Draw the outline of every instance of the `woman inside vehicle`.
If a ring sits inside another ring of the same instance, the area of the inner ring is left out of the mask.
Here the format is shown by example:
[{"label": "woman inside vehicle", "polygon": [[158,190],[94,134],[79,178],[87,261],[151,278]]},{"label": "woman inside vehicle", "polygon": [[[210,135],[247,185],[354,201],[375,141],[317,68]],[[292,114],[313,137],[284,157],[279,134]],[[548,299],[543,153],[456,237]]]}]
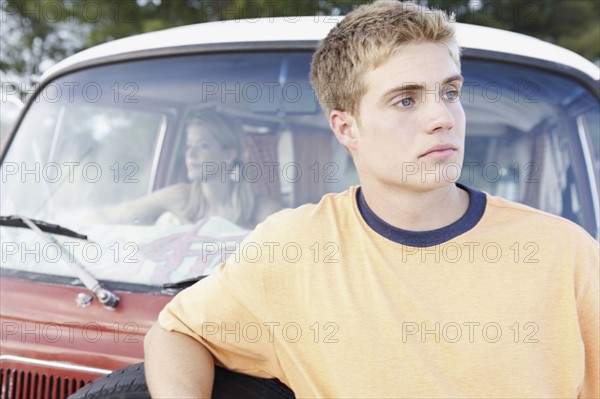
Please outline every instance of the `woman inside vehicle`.
[{"label": "woman inside vehicle", "polygon": [[213,216],[220,216],[244,228],[252,228],[269,215],[281,208],[278,202],[270,198],[254,195],[251,183],[242,176],[242,158],[244,147],[244,134],[241,124],[233,118],[227,118],[214,112],[196,111],[190,114],[185,124],[186,138],[185,161],[189,183],[181,183],[166,187],[147,196],[102,209],[101,218],[110,223],[133,223],[146,224],[157,223],[193,224],[203,219]]}]

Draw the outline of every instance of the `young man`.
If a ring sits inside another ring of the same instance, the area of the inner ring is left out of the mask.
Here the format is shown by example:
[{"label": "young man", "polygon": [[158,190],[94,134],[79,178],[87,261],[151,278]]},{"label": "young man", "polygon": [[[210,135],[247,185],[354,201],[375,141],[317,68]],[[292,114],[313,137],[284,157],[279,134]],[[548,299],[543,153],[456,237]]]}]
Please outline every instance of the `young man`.
[{"label": "young man", "polygon": [[[464,154],[465,116],[459,98],[462,82],[458,50],[452,25],[443,13],[396,1],[380,1],[358,8],[333,29],[314,55],[311,79],[337,139],[352,154],[362,186],[324,197],[319,204],[278,212],[258,227],[242,244],[248,247],[281,248],[287,245],[302,249],[301,256],[274,251],[254,262],[252,257],[233,255],[212,275],[176,296],[161,314],[146,340],[146,372],[150,390],[157,397],[198,397],[210,395],[215,362],[235,371],[262,377],[278,378],[301,397],[354,398],[414,397],[443,398],[518,398],[599,397],[598,244],[583,230],[566,220],[456,184]],[[508,247],[515,244],[533,249],[531,257],[516,259]],[[455,168],[453,177],[446,172]]]}]

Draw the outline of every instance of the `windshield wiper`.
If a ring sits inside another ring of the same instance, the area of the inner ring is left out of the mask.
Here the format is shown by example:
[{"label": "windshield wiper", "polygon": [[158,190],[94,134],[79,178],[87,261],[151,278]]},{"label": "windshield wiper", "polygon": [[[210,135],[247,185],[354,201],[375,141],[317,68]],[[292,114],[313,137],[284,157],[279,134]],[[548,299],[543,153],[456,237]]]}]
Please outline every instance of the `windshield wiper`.
[{"label": "windshield wiper", "polygon": [[[43,221],[32,219],[28,219],[42,231],[53,234],[87,240],[87,236],[66,228],[62,226],[55,224],[51,224]],[[9,216],[0,216],[0,226],[17,227],[26,228],[30,227],[25,223],[21,217],[14,215]]]},{"label": "windshield wiper", "polygon": [[[9,217],[0,217],[0,225],[29,228],[44,240],[50,243],[58,246],[61,250],[61,255],[60,260],[70,267],[85,287],[89,289],[105,308],[112,310],[119,304],[120,300],[118,296],[102,286],[98,280],[91,274],[86,269],[83,265],[79,264],[77,260],[64,245],[48,233],[78,238],[87,240],[87,236],[79,234],[73,231],[57,225],[49,224],[45,222],[30,219],[25,217],[13,215]],[[64,253],[69,254],[69,258],[74,261],[68,261],[64,260]]]},{"label": "windshield wiper", "polygon": [[161,288],[168,289],[175,289],[186,288],[194,284],[200,280],[208,276],[207,275],[203,275],[190,278],[189,278],[176,282],[161,284]]}]

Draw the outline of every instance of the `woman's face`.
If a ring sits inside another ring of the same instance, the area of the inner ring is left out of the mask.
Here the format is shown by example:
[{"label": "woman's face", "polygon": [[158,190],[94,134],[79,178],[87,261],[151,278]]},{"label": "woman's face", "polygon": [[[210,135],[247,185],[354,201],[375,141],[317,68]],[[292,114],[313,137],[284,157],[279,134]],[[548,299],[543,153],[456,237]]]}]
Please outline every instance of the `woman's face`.
[{"label": "woman's face", "polygon": [[220,179],[224,182],[228,172],[232,169],[231,163],[236,159],[235,149],[223,147],[210,131],[206,128],[200,125],[190,125],[187,129],[185,160],[189,180],[196,180],[200,179],[204,182],[215,179]]}]

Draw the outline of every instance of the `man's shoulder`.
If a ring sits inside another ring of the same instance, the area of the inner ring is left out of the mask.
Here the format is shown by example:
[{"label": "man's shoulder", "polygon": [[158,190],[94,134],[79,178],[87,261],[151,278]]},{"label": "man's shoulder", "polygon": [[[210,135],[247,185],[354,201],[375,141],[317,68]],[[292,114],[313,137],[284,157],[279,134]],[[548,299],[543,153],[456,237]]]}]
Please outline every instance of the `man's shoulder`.
[{"label": "man's shoulder", "polygon": [[323,195],[317,204],[310,203],[294,208],[287,208],[273,214],[266,219],[265,223],[270,225],[270,227],[275,227],[275,225],[281,225],[286,228],[289,228],[288,222],[305,224],[313,222],[324,217],[334,217],[340,213],[345,212],[351,212],[353,207],[353,203],[357,188],[353,186],[342,192],[338,193],[331,193]]},{"label": "man's shoulder", "polygon": [[529,231],[538,235],[550,235],[560,237],[563,239],[570,237],[576,240],[581,240],[597,244],[596,242],[587,231],[577,224],[570,220],[523,204],[514,202],[498,196],[494,196],[487,194],[486,216],[495,222],[503,225],[510,226],[512,221],[517,226],[525,227]]},{"label": "man's shoulder", "polygon": [[504,218],[527,218],[532,221],[562,225],[572,225],[577,226],[576,224],[564,218],[524,204],[515,202],[499,196],[494,196],[487,193],[487,211],[495,217]]},{"label": "man's shoulder", "polygon": [[354,212],[354,200],[357,188],[353,186],[342,192],[325,194],[318,203],[314,204],[313,203],[305,204],[295,208],[287,208],[279,211],[267,217],[265,221],[258,225],[255,231],[270,235],[275,234],[296,234],[302,232],[308,232],[315,233],[321,230],[337,224],[349,216]]}]

